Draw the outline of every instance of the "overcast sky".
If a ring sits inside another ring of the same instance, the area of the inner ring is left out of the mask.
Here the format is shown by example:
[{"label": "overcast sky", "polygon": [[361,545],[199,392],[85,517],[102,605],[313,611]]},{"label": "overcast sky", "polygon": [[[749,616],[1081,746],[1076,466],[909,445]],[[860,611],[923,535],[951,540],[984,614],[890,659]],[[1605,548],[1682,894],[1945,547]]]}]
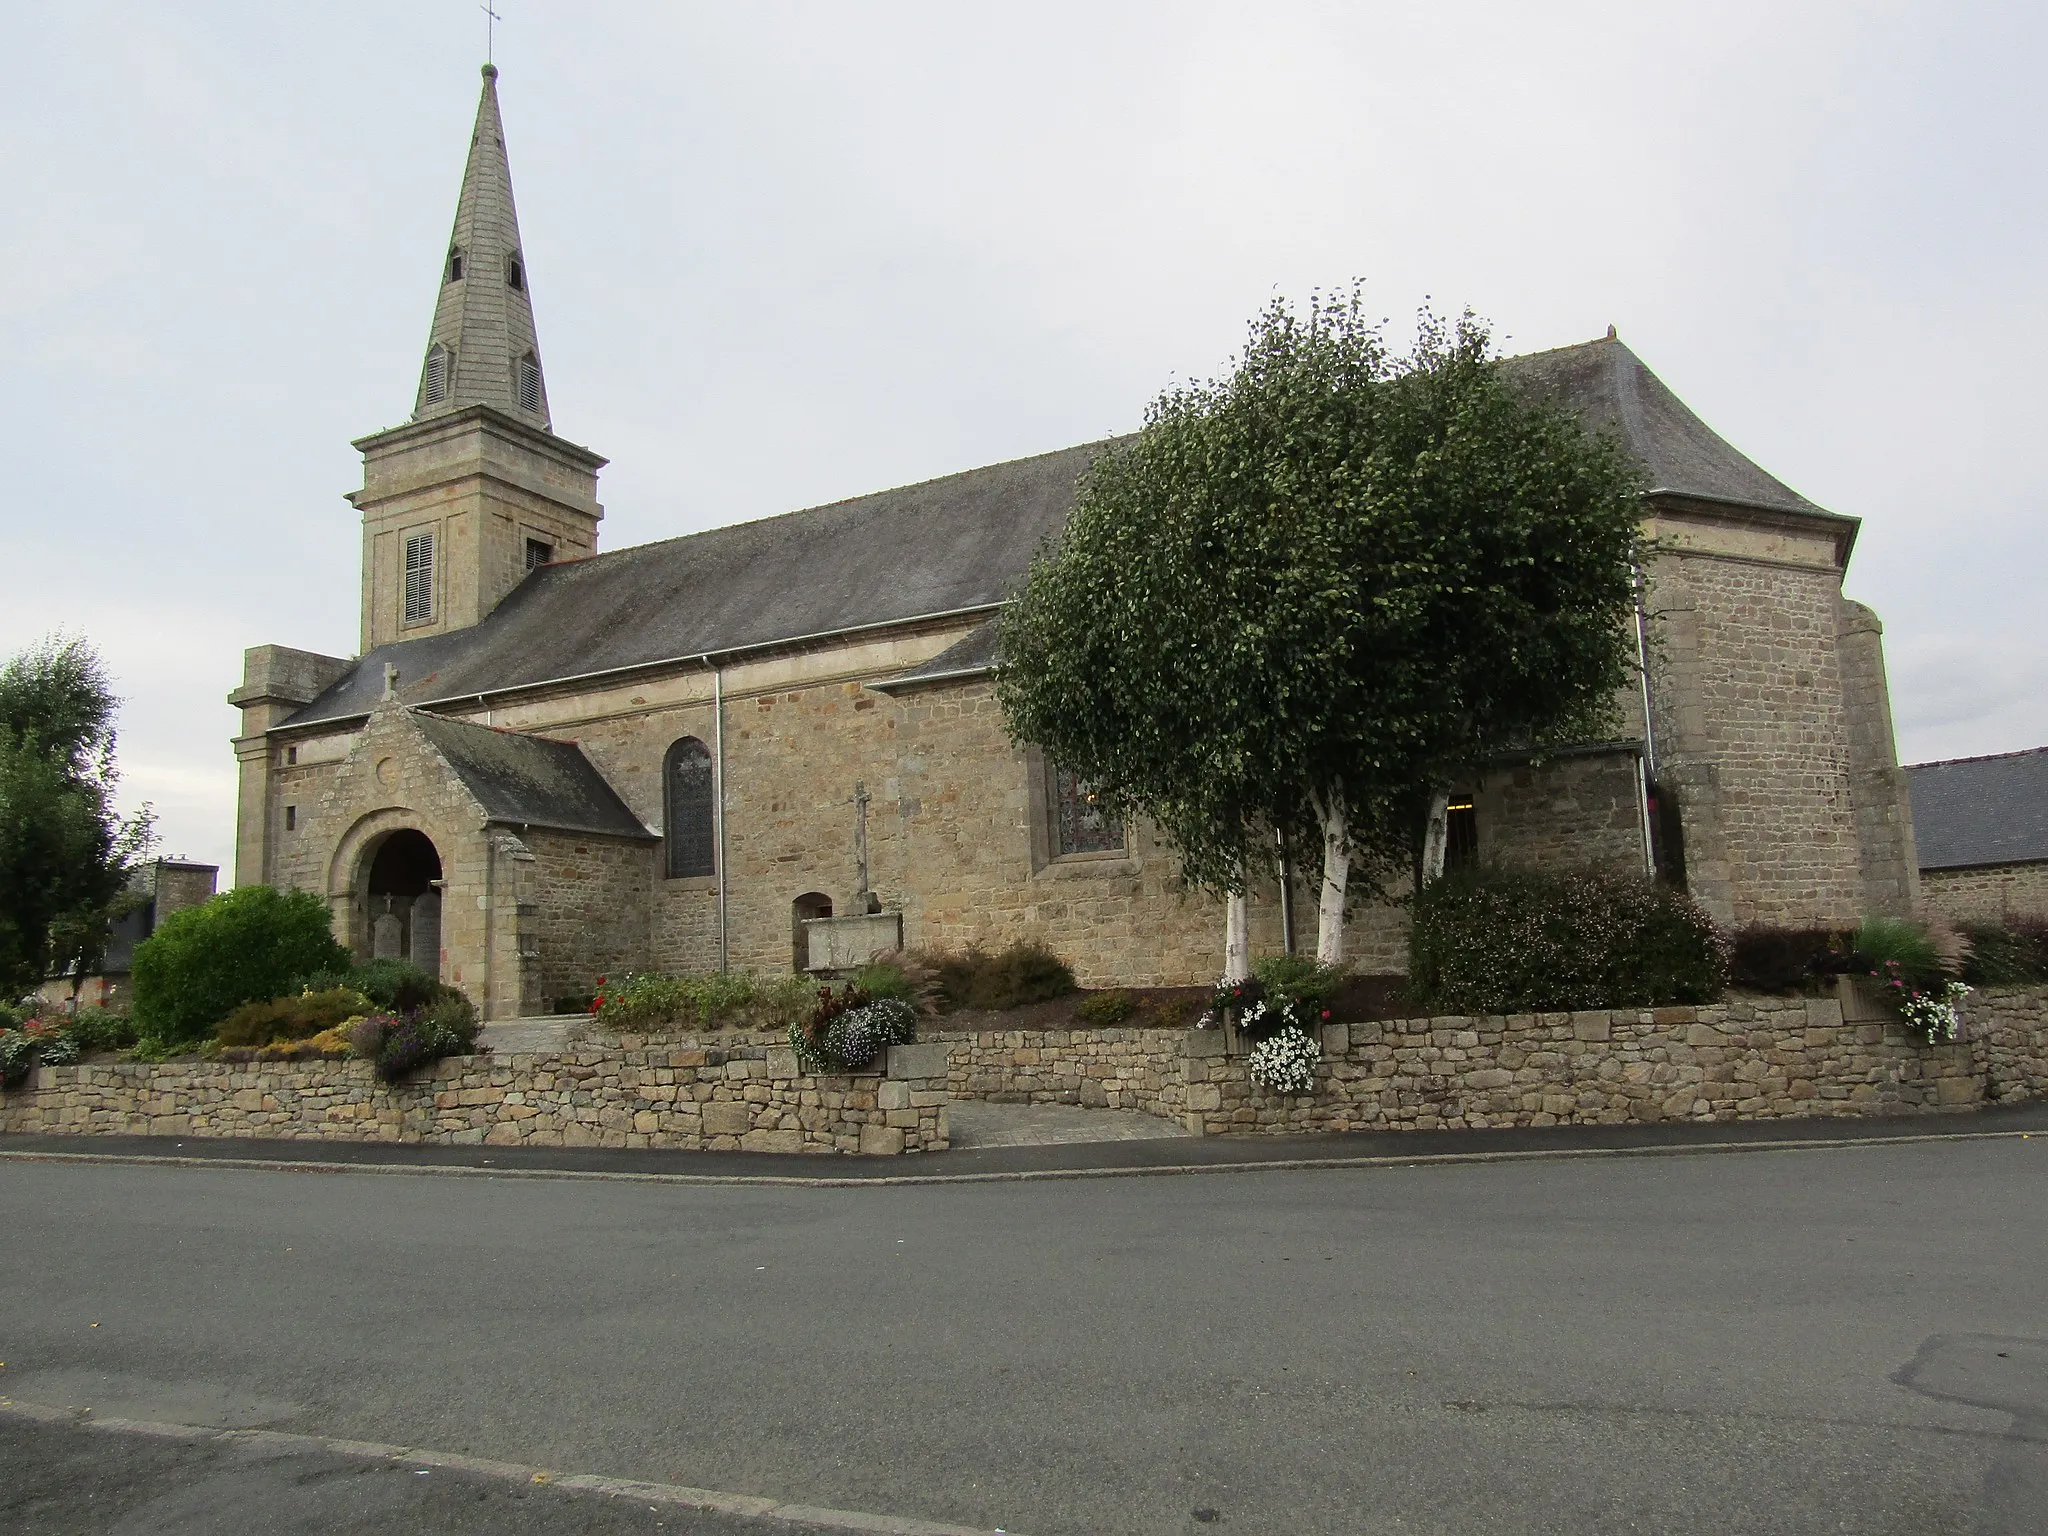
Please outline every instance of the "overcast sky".
[{"label": "overcast sky", "polygon": [[[498,0],[501,97],[556,431],[604,453],[602,549],[775,513],[1128,430],[1167,381],[1216,372],[1266,299],[1362,279],[1399,334],[1422,299],[1487,315],[1510,352],[1619,333],[1709,424],[1810,499],[1865,520],[1846,585],[1884,617],[1902,758],[1913,761],[2048,744],[2041,358],[2048,335],[2046,8],[2036,3],[1342,3],[726,4]],[[156,804],[165,850],[232,865],[235,713],[223,703],[254,643],[351,655],[358,635],[358,459],[348,442],[409,413],[475,106],[485,21],[473,0],[52,5],[0,0],[0,399],[8,419],[0,653],[63,627],[96,643],[119,681],[125,797]]]}]

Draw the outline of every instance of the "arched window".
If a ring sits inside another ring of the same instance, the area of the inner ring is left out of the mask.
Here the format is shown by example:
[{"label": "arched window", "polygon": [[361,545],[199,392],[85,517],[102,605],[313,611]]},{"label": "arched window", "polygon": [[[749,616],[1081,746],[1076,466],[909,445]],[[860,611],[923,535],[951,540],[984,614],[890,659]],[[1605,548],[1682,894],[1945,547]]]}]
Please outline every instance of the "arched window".
[{"label": "arched window", "polygon": [[712,756],[703,742],[693,737],[681,738],[669,748],[664,761],[664,797],[668,878],[705,877],[716,873],[716,821]]},{"label": "arched window", "polygon": [[465,272],[465,259],[463,250],[459,245],[450,248],[445,275],[445,281],[450,282],[461,280]]},{"label": "arched window", "polygon": [[446,399],[452,386],[454,354],[441,343],[435,343],[427,353],[423,394],[427,404],[438,403]]},{"label": "arched window", "polygon": [[524,280],[523,259],[519,252],[514,251],[506,259],[506,282],[508,287],[514,290],[524,290]]},{"label": "arched window", "polygon": [[531,351],[517,358],[515,365],[516,396],[520,408],[530,412],[539,412],[541,403],[540,388],[540,370],[537,358]]}]

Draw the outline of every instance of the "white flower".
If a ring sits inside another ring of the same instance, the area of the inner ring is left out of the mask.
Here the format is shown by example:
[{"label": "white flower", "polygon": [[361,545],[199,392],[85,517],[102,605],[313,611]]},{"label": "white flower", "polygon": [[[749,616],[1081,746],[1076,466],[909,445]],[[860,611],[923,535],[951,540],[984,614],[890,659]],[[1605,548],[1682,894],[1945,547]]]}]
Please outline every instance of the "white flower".
[{"label": "white flower", "polygon": [[1285,1094],[1308,1093],[1313,1087],[1315,1069],[1321,1058],[1320,1046],[1300,1029],[1291,1025],[1256,1045],[1247,1063],[1253,1081],[1271,1090]]}]

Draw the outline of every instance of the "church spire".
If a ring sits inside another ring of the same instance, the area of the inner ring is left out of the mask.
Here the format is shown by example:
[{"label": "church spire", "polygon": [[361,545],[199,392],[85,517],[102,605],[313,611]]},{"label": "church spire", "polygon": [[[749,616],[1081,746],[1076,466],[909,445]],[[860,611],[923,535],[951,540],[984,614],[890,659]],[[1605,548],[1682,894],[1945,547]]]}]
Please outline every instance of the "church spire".
[{"label": "church spire", "polygon": [[476,405],[491,406],[529,424],[552,430],[543,380],[496,89],[497,69],[487,63],[453,231],[442,261],[439,295],[413,416],[416,421]]}]

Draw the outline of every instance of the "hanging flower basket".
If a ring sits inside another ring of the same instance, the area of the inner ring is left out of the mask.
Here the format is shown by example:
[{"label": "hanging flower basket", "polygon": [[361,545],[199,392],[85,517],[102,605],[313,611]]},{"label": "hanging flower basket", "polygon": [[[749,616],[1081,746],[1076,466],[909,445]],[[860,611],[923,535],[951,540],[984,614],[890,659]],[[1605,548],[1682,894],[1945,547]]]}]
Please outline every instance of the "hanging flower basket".
[{"label": "hanging flower basket", "polygon": [[1301,1028],[1290,1024],[1257,1043],[1250,1054],[1248,1064],[1250,1076],[1255,1083],[1272,1091],[1290,1095],[1306,1094],[1313,1090],[1315,1071],[1321,1060],[1321,1047]]}]

